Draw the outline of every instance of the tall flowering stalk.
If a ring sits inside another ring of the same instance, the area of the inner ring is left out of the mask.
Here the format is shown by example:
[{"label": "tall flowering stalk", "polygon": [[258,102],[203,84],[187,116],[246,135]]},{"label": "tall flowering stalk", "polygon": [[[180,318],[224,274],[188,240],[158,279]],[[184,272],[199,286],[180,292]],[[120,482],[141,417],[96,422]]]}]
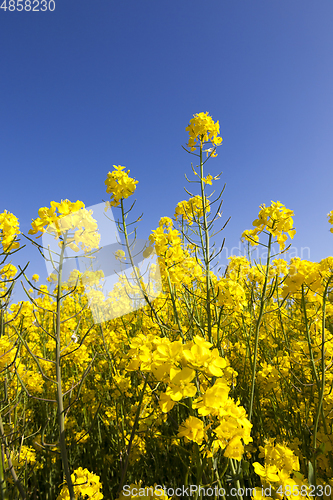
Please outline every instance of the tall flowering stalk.
[{"label": "tall flowering stalk", "polygon": [[[97,230],[97,223],[92,217],[91,213],[86,210],[83,203],[79,201],[72,203],[68,200],[62,200],[60,203],[52,202],[50,208],[44,207],[39,210],[39,217],[32,221],[32,228],[28,233],[34,235],[41,231],[41,235],[46,232],[53,234],[55,238],[59,240],[60,252],[57,273],[57,290],[56,299],[55,330],[53,338],[55,342],[55,362],[57,393],[56,395],[58,410],[59,439],[62,463],[70,500],[75,500],[74,487],[68,460],[68,453],[66,443],[65,415],[64,398],[62,383],[61,362],[62,358],[61,335],[61,325],[62,321],[61,314],[64,295],[62,294],[63,276],[63,267],[66,247],[78,252],[80,246],[86,252],[98,247],[100,236]],[[54,257],[50,254],[50,258],[53,262]]]},{"label": "tall flowering stalk", "polygon": [[[124,234],[126,247],[128,252],[134,275],[135,281],[138,287],[141,291],[148,305],[152,306],[150,301],[142,285],[142,281],[137,268],[134,263],[129,240],[126,220],[127,216],[124,207],[124,200],[131,196],[135,192],[137,182],[127,174],[131,171],[124,172],[125,167],[114,165],[114,172],[109,172],[105,183],[107,187],[107,193],[111,195],[110,206],[120,206],[121,210],[121,222],[119,226],[120,231]],[[129,459],[135,436],[138,428],[139,418],[148,381],[148,374],[144,380],[144,384],[141,393],[129,441],[127,447],[124,461],[121,465],[120,479],[118,489],[118,495],[121,491],[125,481],[129,463]],[[125,251],[119,249],[116,253],[117,260],[125,259]]]},{"label": "tall flowering stalk", "polygon": [[275,238],[280,247],[280,252],[284,251],[286,241],[289,235],[292,239],[296,232],[293,226],[293,211],[288,209],[279,202],[272,202],[271,206],[267,207],[263,204],[260,208],[259,216],[253,223],[254,229],[244,231],[242,237],[253,245],[259,244],[259,234],[263,232],[268,235],[268,245],[261,244],[267,248],[267,257],[264,282],[260,298],[259,311],[256,320],[254,349],[252,361],[252,374],[250,394],[249,419],[251,421],[253,412],[254,396],[258,351],[259,335],[266,304],[267,300],[267,290],[269,279],[269,275],[272,247],[272,239]]},{"label": "tall flowering stalk", "polygon": [[[128,253],[130,263],[132,267],[135,282],[146,303],[150,308],[163,334],[164,331],[164,326],[151,301],[143,284],[139,271],[133,260],[132,249],[133,243],[131,244],[128,237],[136,231],[129,234],[128,229],[128,225],[126,221],[129,212],[133,208],[133,204],[129,211],[126,211],[124,205],[124,200],[134,194],[138,181],[132,178],[128,175],[130,171],[129,169],[126,173],[124,166],[114,165],[114,170],[108,173],[105,182],[106,188],[107,186],[106,192],[111,195],[111,200],[106,204],[112,207],[120,207],[121,211],[121,221],[118,225],[119,231],[124,235],[126,248]],[[119,260],[125,259],[125,252],[119,249],[116,253],[116,259]],[[145,258],[149,256],[152,250],[151,245],[143,251],[143,257]],[[141,216],[135,221],[138,222],[141,218]]]},{"label": "tall flowering stalk", "polygon": [[[8,370],[15,362],[19,347],[15,348],[10,341],[6,334],[5,310],[8,306],[14,284],[18,277],[16,268],[11,264],[5,264],[8,258],[21,247],[17,237],[20,233],[19,226],[19,222],[16,216],[6,210],[0,214],[0,241],[2,248],[0,255],[0,336],[1,347],[0,350],[0,372],[7,374]],[[23,486],[17,474],[11,459],[10,450],[5,431],[1,411],[0,414],[0,436],[1,440],[0,451],[0,492],[1,498],[7,500],[9,497],[4,472],[4,459],[6,459],[10,468],[12,479],[19,492],[22,499],[26,499],[26,494]],[[6,395],[6,375],[3,381]],[[5,399],[2,403],[8,403]],[[3,408],[6,409],[6,404]]]},{"label": "tall flowering stalk", "polygon": [[[206,152],[207,157],[217,157],[216,149],[222,142],[222,138],[219,136],[220,132],[219,122],[214,122],[207,112],[205,113],[202,112],[195,115],[191,120],[186,130],[189,134],[189,140],[187,145],[191,150],[192,154],[199,149],[199,168],[200,190],[202,209],[202,229],[200,223],[198,224],[200,233],[201,247],[205,267],[207,302],[206,300],[207,322],[207,329],[209,341],[212,342],[212,325],[211,310],[212,288],[210,263],[212,259],[210,243],[210,228],[213,224],[208,222],[207,214],[210,210],[210,203],[206,196],[205,190],[206,184],[212,184],[212,175],[204,176],[204,167],[203,152]],[[208,145],[212,147],[204,149]]]}]

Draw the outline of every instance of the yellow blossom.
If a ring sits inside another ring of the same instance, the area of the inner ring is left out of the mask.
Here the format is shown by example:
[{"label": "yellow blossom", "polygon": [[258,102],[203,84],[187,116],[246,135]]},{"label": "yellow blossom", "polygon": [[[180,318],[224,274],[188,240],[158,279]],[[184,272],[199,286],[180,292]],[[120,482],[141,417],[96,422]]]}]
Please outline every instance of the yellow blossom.
[{"label": "yellow blossom", "polygon": [[19,223],[17,218],[11,213],[6,210],[0,214],[0,240],[2,244],[4,252],[8,252],[15,249],[19,248],[19,243],[16,239],[18,234],[20,234],[19,227]]},{"label": "yellow blossom", "polygon": [[107,188],[106,192],[111,194],[111,201],[109,202],[111,206],[118,206],[121,199],[125,199],[132,195],[136,189],[136,185],[138,182],[128,176],[129,170],[127,172],[123,171],[126,168],[123,166],[119,166],[113,165],[115,170],[107,174],[107,178],[105,182]]},{"label": "yellow blossom", "polygon": [[[220,132],[219,122],[214,123],[211,116],[209,116],[208,112],[205,113],[201,112],[193,116],[187,128],[186,129],[189,133],[189,140],[187,145],[191,148],[191,151],[195,151],[198,146],[202,146],[205,142],[210,142],[216,147],[222,143],[222,138],[219,136]],[[217,155],[213,153],[212,156],[216,156]]]},{"label": "yellow blossom", "polygon": [[179,428],[178,437],[185,437],[185,440],[192,441],[196,442],[197,444],[201,444],[204,438],[204,426],[202,421],[194,416],[190,416]]}]

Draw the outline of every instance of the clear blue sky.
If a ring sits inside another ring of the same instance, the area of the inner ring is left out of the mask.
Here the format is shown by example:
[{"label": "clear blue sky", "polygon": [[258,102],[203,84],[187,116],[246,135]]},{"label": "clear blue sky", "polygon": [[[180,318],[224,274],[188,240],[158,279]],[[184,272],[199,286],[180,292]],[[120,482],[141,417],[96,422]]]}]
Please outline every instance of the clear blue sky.
[{"label": "clear blue sky", "polygon": [[[126,166],[139,182],[136,193],[137,202],[132,216],[145,212],[137,237],[146,238],[162,216],[172,216],[177,203],[186,198],[184,173],[191,174],[191,157],[180,147],[187,142],[186,126],[195,113],[208,111],[220,124],[223,141],[218,157],[207,162],[207,173],[214,175],[223,170],[220,187],[225,183],[223,222],[231,215],[231,220],[223,234],[228,249],[238,245],[242,231],[250,228],[261,204],[279,200],[295,212],[294,220],[297,231],[293,244],[301,257],[301,247],[309,247],[302,257],[317,261],[332,254],[333,240],[326,214],[333,209],[332,183],[333,177],[333,6],[332,0],[118,0],[55,0],[55,12],[12,12],[0,9],[0,118],[1,212],[6,208],[19,218],[22,232],[28,233],[31,219],[37,217],[38,208],[62,199],[81,200],[89,207],[107,198],[104,181],[113,164]],[[32,260],[28,274],[46,275],[43,262],[34,250],[28,249],[21,256]]]}]

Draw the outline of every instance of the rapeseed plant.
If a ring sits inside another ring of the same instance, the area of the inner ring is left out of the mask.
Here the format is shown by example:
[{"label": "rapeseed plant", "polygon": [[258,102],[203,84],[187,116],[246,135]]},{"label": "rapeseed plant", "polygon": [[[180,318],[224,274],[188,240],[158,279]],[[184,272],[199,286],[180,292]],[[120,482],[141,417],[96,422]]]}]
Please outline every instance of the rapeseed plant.
[{"label": "rapeseed plant", "polygon": [[[0,343],[1,408],[0,413],[0,498],[6,499],[83,500],[138,498],[170,500],[161,485],[173,488],[192,485],[218,488],[223,499],[234,495],[239,499],[333,498],[333,419],[333,308],[332,295],[333,256],[316,263],[293,257],[288,263],[283,257],[289,237],[294,238],[294,213],[279,202],[261,206],[252,228],[241,235],[251,246],[262,245],[268,250],[266,262],[253,262],[245,256],[231,258],[223,276],[214,270],[217,253],[211,243],[215,225],[221,221],[221,193],[214,200],[208,189],[220,178],[205,172],[205,165],[222,143],[219,126],[206,112],[194,115],[185,131],[189,133],[186,151],[195,156],[199,164],[191,168],[198,191],[176,205],[174,217],[162,217],[157,228],[151,232],[143,258],[156,252],[161,280],[161,293],[153,298],[134,259],[128,217],[134,206],[126,207],[138,184],[121,165],[108,173],[105,183],[110,199],[105,206],[119,211],[118,226],[124,250],[116,250],[114,257],[124,266],[133,266],[130,295],[123,275],[106,299],[100,286],[104,274],[90,268],[84,273],[75,268],[67,280],[62,279],[66,247],[92,258],[100,242],[97,223],[81,201],[62,200],[41,208],[32,223],[31,236],[52,235],[60,244],[56,253],[27,237],[54,266],[46,284],[39,284],[39,275],[33,274],[30,280],[26,269],[17,270],[7,259],[20,248],[18,218],[6,211],[0,215],[0,240],[3,248],[0,269],[1,330]],[[19,276],[24,275],[30,288],[26,292],[29,299],[18,304],[9,301]],[[115,308],[115,318],[97,323],[91,307],[91,295],[98,309]],[[133,300],[140,298],[142,307],[133,309]],[[196,500],[203,495],[198,488],[194,493]],[[280,252],[272,254],[275,241]],[[327,214],[332,225],[333,211]]]}]

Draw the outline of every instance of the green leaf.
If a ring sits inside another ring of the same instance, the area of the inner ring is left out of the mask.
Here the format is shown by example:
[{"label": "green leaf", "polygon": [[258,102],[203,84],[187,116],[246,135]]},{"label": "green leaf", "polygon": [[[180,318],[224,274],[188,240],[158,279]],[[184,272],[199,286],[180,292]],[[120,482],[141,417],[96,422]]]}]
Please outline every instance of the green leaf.
[{"label": "green leaf", "polygon": [[308,463],[308,479],[309,485],[314,485],[314,471],[313,466],[310,460]]}]

